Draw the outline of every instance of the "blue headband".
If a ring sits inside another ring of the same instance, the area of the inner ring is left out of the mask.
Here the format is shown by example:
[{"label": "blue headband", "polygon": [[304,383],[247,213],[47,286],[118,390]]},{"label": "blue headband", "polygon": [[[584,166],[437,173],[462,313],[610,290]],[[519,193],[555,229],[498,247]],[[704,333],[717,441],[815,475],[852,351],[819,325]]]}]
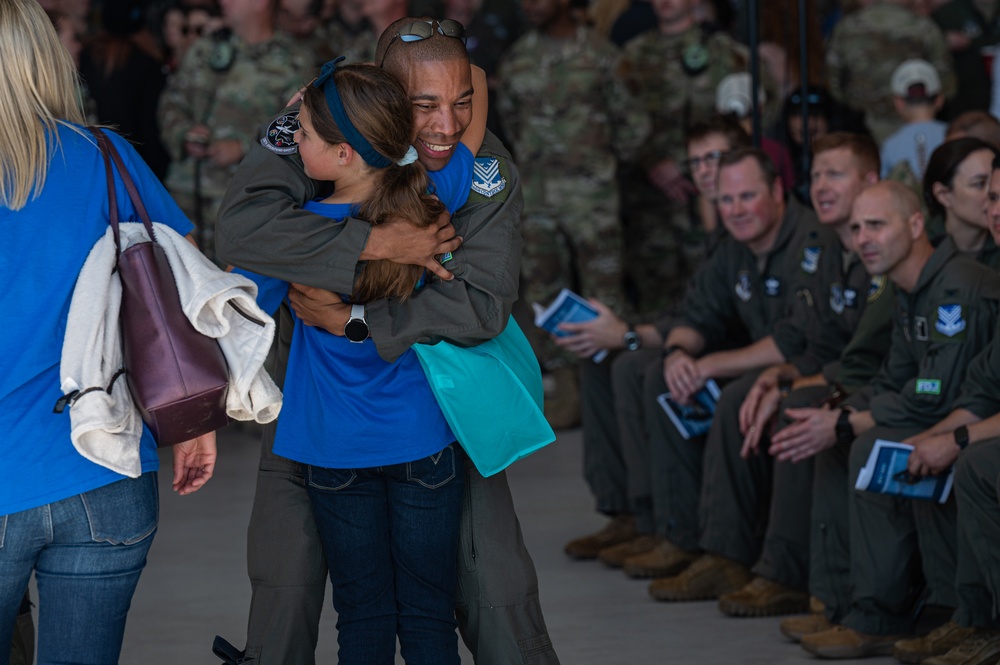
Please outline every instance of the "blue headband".
[{"label": "blue headband", "polygon": [[394,162],[377,151],[364,136],[356,129],[346,113],[333,78],[338,63],[346,59],[344,55],[323,65],[320,76],[312,83],[315,87],[323,90],[329,110],[337,126],[345,138],[347,143],[362,157],[366,163],[375,168],[387,168]]}]

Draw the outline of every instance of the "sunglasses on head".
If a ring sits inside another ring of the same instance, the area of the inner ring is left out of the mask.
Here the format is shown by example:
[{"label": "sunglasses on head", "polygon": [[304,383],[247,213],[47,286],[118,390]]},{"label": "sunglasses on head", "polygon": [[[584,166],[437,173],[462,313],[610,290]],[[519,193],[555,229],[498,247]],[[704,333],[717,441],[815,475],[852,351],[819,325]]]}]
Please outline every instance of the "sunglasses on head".
[{"label": "sunglasses on head", "polygon": [[435,32],[444,36],[459,39],[466,43],[466,36],[464,26],[457,21],[450,19],[438,20],[420,20],[404,25],[392,38],[386,48],[379,66],[381,67],[391,47],[396,41],[411,42],[421,41],[433,37]]}]

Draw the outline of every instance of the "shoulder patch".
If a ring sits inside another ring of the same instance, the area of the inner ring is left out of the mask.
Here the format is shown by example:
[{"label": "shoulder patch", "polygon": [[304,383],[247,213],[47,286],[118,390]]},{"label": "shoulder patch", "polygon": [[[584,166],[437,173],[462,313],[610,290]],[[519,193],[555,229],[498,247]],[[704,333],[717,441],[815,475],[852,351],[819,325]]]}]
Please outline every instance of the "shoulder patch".
[{"label": "shoulder patch", "polygon": [[963,333],[967,328],[966,322],[963,318],[963,309],[961,304],[950,304],[948,305],[942,305],[937,308],[937,320],[935,324],[935,332],[944,338],[951,339],[964,339]]},{"label": "shoulder patch", "polygon": [[802,271],[808,274],[815,274],[818,270],[820,258],[822,253],[822,247],[818,246],[812,246],[803,248],[801,266]]},{"label": "shoulder patch", "polygon": [[506,177],[501,168],[501,160],[495,157],[476,157],[473,166],[471,191],[489,199],[506,189],[507,183]]},{"label": "shoulder patch", "polygon": [[294,134],[299,128],[298,111],[284,114],[277,117],[270,123],[265,134],[260,140],[261,145],[275,153],[283,155],[293,154],[297,152],[297,145],[294,140]]},{"label": "shoulder patch", "polygon": [[883,275],[872,276],[870,283],[867,296],[867,302],[871,303],[877,300],[885,290],[886,286],[886,277]]}]

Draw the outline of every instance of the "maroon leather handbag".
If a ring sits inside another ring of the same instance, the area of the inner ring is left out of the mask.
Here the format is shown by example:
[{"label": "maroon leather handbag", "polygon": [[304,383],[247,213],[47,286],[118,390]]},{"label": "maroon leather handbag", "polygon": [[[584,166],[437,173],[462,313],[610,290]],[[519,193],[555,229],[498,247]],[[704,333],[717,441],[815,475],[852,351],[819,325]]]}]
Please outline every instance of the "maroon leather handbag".
[{"label": "maroon leather handbag", "polygon": [[[174,445],[227,425],[226,402],[229,381],[226,360],[217,341],[198,332],[183,312],[172,270],[163,249],[156,243],[152,223],[123,161],[113,144],[101,130],[92,129],[104,160],[107,175],[110,221],[118,253],[117,270],[122,286],[120,321],[126,378],[130,392],[143,420],[160,446]],[[122,251],[119,228],[119,215],[112,160],[151,240],[134,244]]]}]

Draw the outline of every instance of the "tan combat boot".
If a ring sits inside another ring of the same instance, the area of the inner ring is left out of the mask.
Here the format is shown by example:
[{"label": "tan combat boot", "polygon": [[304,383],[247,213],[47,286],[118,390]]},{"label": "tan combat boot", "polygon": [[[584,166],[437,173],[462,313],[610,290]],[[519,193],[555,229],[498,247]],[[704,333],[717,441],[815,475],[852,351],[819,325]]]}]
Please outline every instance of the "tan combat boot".
[{"label": "tan combat boot", "polygon": [[636,555],[626,559],[623,564],[624,573],[631,578],[645,579],[674,576],[678,574],[699,557],[698,553],[682,550],[663,538],[660,543],[645,553]]},{"label": "tan combat boot", "polygon": [[599,552],[603,549],[634,539],[636,535],[634,517],[630,515],[618,515],[611,519],[606,526],[597,532],[571,541],[564,546],[564,552],[571,558],[581,560],[588,560],[597,558]]},{"label": "tan combat boot", "polygon": [[754,617],[777,616],[787,614],[797,614],[807,611],[809,604],[808,594],[773,581],[757,576],[741,589],[721,596],[719,600],[720,611],[731,617]]},{"label": "tan combat boot", "polygon": [[665,539],[660,536],[647,533],[637,535],[634,539],[601,550],[597,558],[603,563],[613,568],[622,568],[626,559],[649,552]]},{"label": "tan combat boot", "polygon": [[785,637],[794,642],[800,642],[804,635],[826,631],[835,626],[825,618],[825,604],[813,595],[809,597],[809,615],[790,617],[782,620],[779,625],[779,630]]},{"label": "tan combat boot", "polygon": [[821,658],[834,659],[854,659],[875,656],[886,656],[891,654],[895,643],[905,637],[900,635],[874,635],[862,633],[843,626],[834,626],[832,629],[803,636],[801,640],[801,645],[803,649],[812,654]]},{"label": "tan combat boot", "polygon": [[669,602],[717,599],[721,595],[739,589],[748,583],[752,577],[750,571],[740,564],[720,556],[705,553],[677,576],[655,580],[650,584],[649,593],[654,599]]},{"label": "tan combat boot", "polygon": [[987,629],[977,628],[959,644],[944,654],[926,659],[921,665],[994,665],[1000,658],[1000,629]]},{"label": "tan combat boot", "polygon": [[948,621],[923,637],[899,641],[894,645],[893,656],[901,662],[917,664],[928,658],[945,654],[957,646],[976,630],[971,627],[963,627],[952,621]]}]

